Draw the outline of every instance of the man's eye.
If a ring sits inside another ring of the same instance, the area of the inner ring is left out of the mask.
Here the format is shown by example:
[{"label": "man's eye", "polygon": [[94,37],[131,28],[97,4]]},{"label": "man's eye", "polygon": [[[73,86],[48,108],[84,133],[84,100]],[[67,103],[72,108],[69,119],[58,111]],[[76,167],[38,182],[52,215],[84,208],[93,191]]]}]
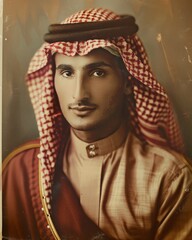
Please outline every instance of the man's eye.
[{"label": "man's eye", "polygon": [[68,70],[62,70],[60,73],[62,76],[67,78],[72,76],[72,72]]},{"label": "man's eye", "polygon": [[105,71],[101,70],[96,70],[92,72],[92,75],[96,77],[103,77],[105,75]]}]

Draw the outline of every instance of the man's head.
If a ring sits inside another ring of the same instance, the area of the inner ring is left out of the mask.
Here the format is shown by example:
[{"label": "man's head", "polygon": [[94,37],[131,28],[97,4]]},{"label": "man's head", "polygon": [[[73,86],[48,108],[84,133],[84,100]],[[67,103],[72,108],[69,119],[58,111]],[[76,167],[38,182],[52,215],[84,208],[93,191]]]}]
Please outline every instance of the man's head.
[{"label": "man's head", "polygon": [[99,138],[104,137],[115,131],[122,121],[124,112],[126,105],[126,100],[127,88],[129,88],[127,76],[126,77],[125,72],[120,66],[118,58],[102,48],[100,48],[92,51],[84,56],[77,55],[72,57],[61,54],[56,54],[55,59],[56,70],[55,73],[55,87],[59,100],[62,112],[64,116],[75,131],[88,131],[95,132]]}]

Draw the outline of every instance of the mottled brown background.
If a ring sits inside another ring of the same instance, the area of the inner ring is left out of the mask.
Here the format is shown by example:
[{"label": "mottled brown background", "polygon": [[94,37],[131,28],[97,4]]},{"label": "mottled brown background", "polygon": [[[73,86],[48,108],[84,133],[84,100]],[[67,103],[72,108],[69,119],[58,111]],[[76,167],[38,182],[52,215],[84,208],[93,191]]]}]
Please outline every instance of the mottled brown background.
[{"label": "mottled brown background", "polygon": [[33,111],[25,84],[24,79],[30,59],[43,42],[42,37],[47,30],[47,26],[51,23],[59,22],[73,13],[84,8],[97,7],[103,7],[108,8],[122,14],[128,13],[135,16],[140,27],[139,35],[143,41],[150,58],[151,65],[159,81],[166,89],[174,106],[176,112],[181,126],[189,155],[192,156],[192,0],[121,0],[81,0],[4,0],[3,34],[3,156],[5,156],[17,146],[30,139],[36,138],[38,134]]}]

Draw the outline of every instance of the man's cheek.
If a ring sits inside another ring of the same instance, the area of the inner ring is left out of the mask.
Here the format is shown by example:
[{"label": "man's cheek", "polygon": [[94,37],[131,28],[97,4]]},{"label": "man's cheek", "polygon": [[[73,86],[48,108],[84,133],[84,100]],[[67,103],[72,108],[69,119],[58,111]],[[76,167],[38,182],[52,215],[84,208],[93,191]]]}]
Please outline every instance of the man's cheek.
[{"label": "man's cheek", "polygon": [[117,104],[116,105],[117,100],[117,96],[116,95],[112,95],[114,96],[106,97],[105,102],[105,111],[108,112],[109,112],[113,109],[114,109]]}]

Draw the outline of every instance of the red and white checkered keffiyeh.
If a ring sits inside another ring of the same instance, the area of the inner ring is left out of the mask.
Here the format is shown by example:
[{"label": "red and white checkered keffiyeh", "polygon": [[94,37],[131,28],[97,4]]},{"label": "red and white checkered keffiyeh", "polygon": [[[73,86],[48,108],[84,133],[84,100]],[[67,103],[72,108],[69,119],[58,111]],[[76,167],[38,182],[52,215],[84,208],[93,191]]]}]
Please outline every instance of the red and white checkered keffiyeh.
[{"label": "red and white checkered keffiyeh", "polygon": [[[54,88],[52,60],[52,55],[57,52],[68,56],[85,55],[94,49],[102,47],[112,47],[117,49],[123,60],[127,69],[133,78],[133,98],[129,105],[129,111],[131,118],[131,126],[135,133],[140,139],[149,143],[164,146],[168,146],[177,151],[182,151],[183,146],[178,127],[171,107],[167,96],[163,89],[156,80],[150,68],[144,48],[138,36],[134,35],[127,38],[121,37],[111,40],[105,40],[101,39],[89,40],[81,42],[57,42],[49,44],[45,43],[37,52],[34,56],[30,64],[27,76],[27,82],[32,102],[34,108],[40,136],[40,153],[39,157],[41,162],[43,183],[45,194],[47,198],[48,208],[50,208],[51,188],[52,181],[58,149],[61,144],[61,140],[66,136],[66,131],[70,128],[62,115],[59,115],[60,109]],[[111,20],[119,19],[119,16],[108,10],[99,8],[81,11],[73,15],[64,21],[63,24],[70,23]]]}]

